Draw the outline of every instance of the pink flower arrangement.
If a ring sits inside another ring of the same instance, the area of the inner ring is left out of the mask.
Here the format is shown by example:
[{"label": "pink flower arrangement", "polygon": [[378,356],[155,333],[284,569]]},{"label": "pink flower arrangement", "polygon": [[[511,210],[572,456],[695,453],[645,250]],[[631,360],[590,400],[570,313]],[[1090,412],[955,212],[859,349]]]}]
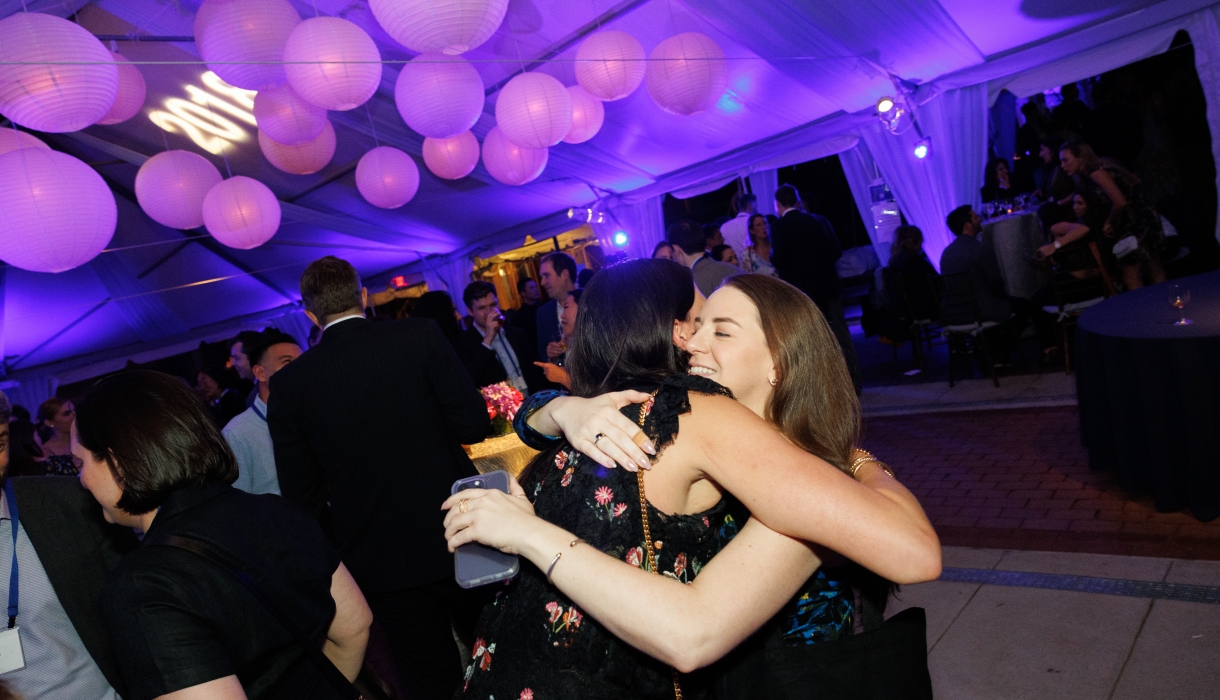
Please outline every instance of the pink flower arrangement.
[{"label": "pink flower arrangement", "polygon": [[524,399],[519,391],[505,382],[485,386],[480,390],[486,404],[490,419],[500,417],[507,421],[512,421]]}]

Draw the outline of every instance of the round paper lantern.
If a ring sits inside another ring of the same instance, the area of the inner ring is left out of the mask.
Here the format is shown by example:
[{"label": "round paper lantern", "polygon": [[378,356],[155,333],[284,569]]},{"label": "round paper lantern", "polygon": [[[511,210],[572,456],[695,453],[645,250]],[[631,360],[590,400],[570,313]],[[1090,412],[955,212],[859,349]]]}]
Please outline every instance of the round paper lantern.
[{"label": "round paper lantern", "polygon": [[207,63],[209,68],[230,85],[249,90],[259,90],[268,85],[281,84],[287,80],[282,63],[284,59],[284,48],[290,34],[301,21],[300,16],[287,0],[204,0],[196,15],[194,26],[195,41],[201,57]]},{"label": "round paper lantern", "polygon": [[0,235],[0,259],[16,267],[36,272],[61,272],[80,266],[97,256],[111,240],[117,226],[117,210],[114,196],[103,180],[91,167],[69,155],[44,148],[21,148],[0,156],[0,218],[4,223],[4,235]]},{"label": "round paper lantern", "polygon": [[425,137],[448,138],[468,130],[475,124],[482,113],[485,99],[483,81],[475,68],[463,58],[436,53],[421,54],[403,66],[395,84],[395,100],[399,113],[410,128]]},{"label": "round paper lantern", "polygon": [[513,143],[526,148],[541,149],[558,143],[571,131],[573,114],[572,99],[566,88],[554,76],[533,72],[520,74],[509,81],[501,91],[496,104],[497,124],[506,138]]},{"label": "round paper lantern", "polygon": [[350,21],[334,17],[316,17],[303,22],[293,30],[284,49],[285,73],[294,90],[305,100],[324,109],[346,111],[364,104],[378,89],[382,73],[381,57],[376,45],[365,31]]},{"label": "round paper lantern", "polygon": [[116,124],[127,120],[136,115],[143,105],[146,97],[146,85],[140,70],[119,53],[111,52],[118,70],[119,80],[118,92],[114,103],[108,112],[95,123],[103,125]]},{"label": "round paper lantern", "polygon": [[508,185],[523,185],[537,178],[545,168],[548,158],[548,149],[544,148],[536,149],[520,147],[508,140],[497,125],[487,134],[482,147],[482,156],[485,167],[496,180]]},{"label": "round paper lantern", "polygon": [[567,87],[571,96],[573,107],[573,115],[572,126],[568,133],[562,140],[567,143],[576,144],[588,141],[595,136],[603,125],[605,113],[603,105],[601,101],[589,93],[580,85]]},{"label": "round paper lantern", "polygon": [[688,32],[671,37],[661,42],[651,53],[646,72],[647,89],[654,100],[664,110],[682,115],[688,115],[711,108],[720,99],[727,85],[727,65],[723,51],[714,40],[700,33]]},{"label": "round paper lantern", "polygon": [[425,138],[422,151],[425,164],[432,173],[443,179],[455,180],[469,175],[477,165],[480,155],[480,145],[472,132],[466,131],[448,138]]},{"label": "round paper lantern", "polygon": [[369,203],[381,208],[393,209],[403,206],[414,197],[419,187],[420,179],[419,169],[412,158],[401,150],[386,146],[370,149],[359,161],[356,171],[356,185],[361,194]]},{"label": "round paper lantern", "polygon": [[260,130],[258,136],[261,151],[270,163],[278,169],[292,174],[303,175],[315,173],[327,165],[334,156],[336,145],[336,134],[330,122],[326,121],[321,133],[312,140],[293,145],[281,144],[271,139]]},{"label": "round paper lantern", "polygon": [[370,8],[381,27],[398,42],[410,49],[421,53],[438,52],[453,55],[464,53],[481,45],[491,37],[502,22],[508,7],[508,0],[369,0]]},{"label": "round paper lantern", "polygon": [[[111,53],[89,32],[73,22],[47,14],[19,12],[0,20],[0,113],[22,126],[39,131],[59,133],[76,131],[95,123],[110,111],[118,93],[119,73]],[[58,63],[53,65],[37,65],[38,62]]]},{"label": "round paper lantern", "polygon": [[644,78],[646,65],[644,48],[636,39],[626,32],[611,30],[596,33],[585,40],[577,50],[575,72],[578,83],[593,96],[605,101],[619,100],[633,93]]},{"label": "round paper lantern", "polygon": [[244,176],[234,176],[215,185],[207,194],[203,202],[202,212],[205,225],[210,235],[226,246],[246,250],[258,247],[272,238],[278,229],[281,219],[281,205],[269,187],[258,181]]},{"label": "round paper lantern", "polygon": [[0,155],[22,148],[36,148],[51,149],[48,145],[36,137],[25,132],[14,129],[10,128],[0,128]]},{"label": "round paper lantern", "polygon": [[327,111],[302,99],[289,84],[267,87],[258,92],[254,99],[253,111],[259,130],[267,134],[269,138],[281,144],[294,145],[316,138],[322,131],[327,121]]},{"label": "round paper lantern", "polygon": [[181,150],[170,150],[155,155],[142,165],[135,179],[135,193],[139,204],[144,212],[155,221],[167,227],[179,229],[194,229],[204,224],[202,209],[204,198],[211,189],[222,181],[222,176],[216,167],[204,157],[192,152]]}]

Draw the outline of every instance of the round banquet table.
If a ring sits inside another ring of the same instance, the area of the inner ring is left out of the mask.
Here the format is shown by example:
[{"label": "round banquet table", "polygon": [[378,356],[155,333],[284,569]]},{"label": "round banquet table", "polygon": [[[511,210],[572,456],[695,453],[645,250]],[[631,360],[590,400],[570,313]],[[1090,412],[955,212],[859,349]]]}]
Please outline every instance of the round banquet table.
[{"label": "round banquet table", "polygon": [[1220,517],[1220,271],[1172,281],[1187,287],[1193,297],[1185,310],[1193,325],[1173,326],[1180,313],[1168,305],[1168,282],[1116,296],[1085,311],[1079,319],[1077,330],[1077,386],[1082,440],[1088,451],[1090,469],[1113,471],[1124,490],[1152,493],[1159,511],[1175,511],[1187,507],[1202,522]]},{"label": "round banquet table", "polygon": [[539,452],[527,446],[514,434],[489,438],[482,442],[466,448],[471,459],[479,473],[484,474],[498,470],[505,470],[516,478],[525,466]]},{"label": "round banquet table", "polygon": [[1044,243],[1038,216],[1031,212],[1021,212],[986,221],[979,239],[993,248],[1009,296],[1030,299],[1042,288],[1051,282],[1051,276],[1046,266],[1034,261],[1034,250]]}]

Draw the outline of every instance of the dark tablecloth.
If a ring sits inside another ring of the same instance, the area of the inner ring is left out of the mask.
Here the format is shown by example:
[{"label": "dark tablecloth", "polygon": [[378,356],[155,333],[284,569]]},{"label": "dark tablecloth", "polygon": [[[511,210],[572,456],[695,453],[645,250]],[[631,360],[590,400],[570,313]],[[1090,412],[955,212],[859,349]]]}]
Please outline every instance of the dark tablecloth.
[{"label": "dark tablecloth", "polygon": [[1077,383],[1082,439],[1088,451],[1091,470],[1114,471],[1124,490],[1153,493],[1158,511],[1174,511],[1188,507],[1197,519],[1207,522],[1220,516],[1220,271],[1174,281],[1189,288],[1193,297],[1185,313],[1194,323],[1188,326],[1174,326],[1179,313],[1168,305],[1168,283],[1155,285],[1115,297],[1087,310],[1080,317],[1077,330]]}]

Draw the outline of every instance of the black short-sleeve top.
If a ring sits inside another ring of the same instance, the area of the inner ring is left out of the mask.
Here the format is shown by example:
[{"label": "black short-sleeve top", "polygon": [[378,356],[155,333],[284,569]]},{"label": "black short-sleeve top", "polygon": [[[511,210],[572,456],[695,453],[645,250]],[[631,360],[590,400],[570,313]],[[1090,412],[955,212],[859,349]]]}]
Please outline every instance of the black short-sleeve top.
[{"label": "black short-sleeve top", "polygon": [[116,658],[129,688],[127,700],[144,700],[235,674],[251,700],[331,698],[335,696],[289,631],[231,574],[198,555],[175,547],[149,545],[148,540],[169,534],[192,538],[214,547],[252,576],[278,606],[321,646],[336,610],[329,586],[340,561],[315,520],[280,496],[247,494],[226,485],[213,484],[176,490],[164,503],[150,527],[145,546],[125,556],[106,579],[101,598],[104,619],[114,644]]}]

